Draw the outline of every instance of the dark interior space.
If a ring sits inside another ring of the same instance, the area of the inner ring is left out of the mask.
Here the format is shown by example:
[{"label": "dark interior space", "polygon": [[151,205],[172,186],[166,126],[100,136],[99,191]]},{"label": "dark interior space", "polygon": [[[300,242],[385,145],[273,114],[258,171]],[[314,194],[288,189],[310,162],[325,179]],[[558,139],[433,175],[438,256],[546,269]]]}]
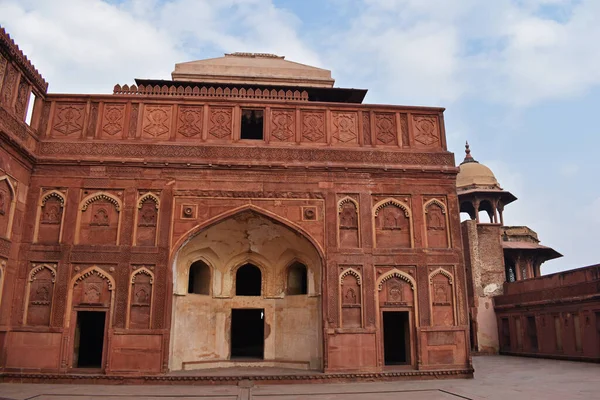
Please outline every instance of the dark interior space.
[{"label": "dark interior space", "polygon": [[239,268],[236,274],[236,296],[261,296],[261,282],[262,278],[260,269],[252,264],[246,264]]},{"label": "dark interior space", "polygon": [[106,312],[86,311],[79,311],[77,314],[77,329],[75,345],[76,351],[76,367],[83,368],[102,368],[102,357],[104,340],[105,316]]},{"label": "dark interior space", "polygon": [[510,340],[510,329],[509,322],[508,318],[502,318],[501,321],[502,336],[501,349],[504,350],[510,350],[511,341]]},{"label": "dark interior space", "polygon": [[538,349],[537,329],[536,324],[535,317],[531,316],[527,316],[527,332],[529,339],[531,351],[537,351]]},{"label": "dark interior space", "polygon": [[288,271],[287,294],[292,295],[303,295],[308,293],[307,269],[305,265],[298,262],[296,262],[292,265],[291,265]]},{"label": "dark interior space", "polygon": [[471,316],[469,318],[470,323],[469,324],[469,333],[470,337],[471,349],[473,351],[477,351],[477,338],[476,333],[477,325],[476,320],[475,322]]},{"label": "dark interior space", "polygon": [[506,281],[509,282],[515,282],[516,278],[516,269],[515,264],[513,260],[505,257],[504,259],[505,263],[505,267]]},{"label": "dark interior space", "polygon": [[264,359],[264,309],[232,309],[231,328],[231,358],[245,358]]},{"label": "dark interior space", "polygon": [[210,268],[202,261],[198,261],[193,263],[190,267],[189,273],[188,288],[188,293],[210,295]]},{"label": "dark interior space", "polygon": [[410,341],[408,312],[393,312],[389,311],[383,313],[384,354],[385,365],[401,365],[410,363],[410,358],[409,345]]},{"label": "dark interior space", "polygon": [[241,128],[241,139],[259,140],[263,140],[263,110],[258,110],[242,109]]}]

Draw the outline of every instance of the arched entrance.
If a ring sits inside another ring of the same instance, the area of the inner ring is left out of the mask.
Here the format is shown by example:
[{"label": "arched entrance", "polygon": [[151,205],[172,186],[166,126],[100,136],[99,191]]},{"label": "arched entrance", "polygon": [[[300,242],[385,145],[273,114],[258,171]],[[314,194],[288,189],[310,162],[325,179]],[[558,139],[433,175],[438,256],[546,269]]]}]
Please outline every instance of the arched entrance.
[{"label": "arched entrance", "polygon": [[[315,245],[302,233],[293,227],[255,210],[243,210],[236,214],[227,216],[193,234],[175,255],[173,265],[173,307],[171,329],[170,370],[184,370],[242,365],[256,365],[311,369],[322,369],[321,269],[322,259]],[[198,264],[206,269],[200,282]],[[209,287],[202,290],[197,289],[201,284]],[[194,286],[193,291],[189,289],[190,281]]]}]

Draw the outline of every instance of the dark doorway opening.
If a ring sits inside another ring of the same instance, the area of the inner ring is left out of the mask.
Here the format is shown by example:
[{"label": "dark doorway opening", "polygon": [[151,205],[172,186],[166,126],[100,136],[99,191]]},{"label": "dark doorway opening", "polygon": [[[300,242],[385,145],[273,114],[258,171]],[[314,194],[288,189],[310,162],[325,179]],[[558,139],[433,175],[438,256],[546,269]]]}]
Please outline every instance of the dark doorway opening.
[{"label": "dark doorway opening", "polygon": [[410,339],[409,312],[395,312],[387,311],[383,313],[384,358],[385,365],[399,365],[410,364]]},{"label": "dark doorway opening", "polygon": [[507,318],[503,318],[501,319],[502,339],[501,346],[501,350],[509,351],[511,346],[510,339],[510,332],[509,319]]},{"label": "dark doorway opening", "polygon": [[231,330],[231,359],[238,358],[243,358],[264,359],[264,309],[232,309]]},{"label": "dark doorway opening", "polygon": [[263,110],[242,109],[241,128],[241,139],[259,140],[263,140]]},{"label": "dark doorway opening", "polygon": [[106,312],[88,311],[79,311],[77,314],[77,320],[75,336],[75,358],[74,367],[83,368],[102,368],[102,359],[104,339]]},{"label": "dark doorway opening", "polygon": [[246,264],[239,268],[236,274],[236,296],[260,296],[261,292],[262,278],[260,269],[252,264]]},{"label": "dark doorway opening", "polygon": [[529,338],[529,342],[531,351],[537,351],[538,349],[537,329],[536,324],[535,317],[533,316],[528,316],[527,319],[527,333]]}]

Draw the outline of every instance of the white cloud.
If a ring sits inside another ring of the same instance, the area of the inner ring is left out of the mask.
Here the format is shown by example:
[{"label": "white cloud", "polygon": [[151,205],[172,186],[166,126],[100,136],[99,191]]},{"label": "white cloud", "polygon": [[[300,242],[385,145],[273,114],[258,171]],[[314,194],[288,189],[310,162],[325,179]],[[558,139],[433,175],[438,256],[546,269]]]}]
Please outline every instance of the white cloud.
[{"label": "white cloud", "polygon": [[[592,85],[600,85],[600,53],[590,49],[590,44],[600,40],[600,1],[584,0],[580,2],[553,0],[530,0],[517,2],[506,0],[482,3],[474,0],[451,0],[442,2],[431,0],[365,0],[366,6],[332,44],[333,55],[329,60],[348,75],[361,74],[360,69],[367,68],[374,73],[369,77],[378,79],[387,96],[405,96],[413,102],[431,104],[450,102],[468,96],[518,107],[530,105],[549,99],[580,95]],[[541,6],[561,7],[568,11],[558,20]]]},{"label": "white cloud", "polygon": [[290,55],[297,61],[320,65],[319,57],[300,41],[294,28],[300,23],[295,16],[274,6],[270,1],[254,0],[222,0],[218,1],[200,0],[179,0],[164,2],[135,0],[117,5],[98,0],[55,0],[51,2],[43,0],[1,0],[0,5],[0,22],[12,35],[49,82],[51,91],[79,93],[83,92],[110,93],[115,84],[133,83],[134,78],[169,79],[175,63],[195,59],[194,52],[211,51],[217,55],[232,51],[248,51],[271,52]]}]

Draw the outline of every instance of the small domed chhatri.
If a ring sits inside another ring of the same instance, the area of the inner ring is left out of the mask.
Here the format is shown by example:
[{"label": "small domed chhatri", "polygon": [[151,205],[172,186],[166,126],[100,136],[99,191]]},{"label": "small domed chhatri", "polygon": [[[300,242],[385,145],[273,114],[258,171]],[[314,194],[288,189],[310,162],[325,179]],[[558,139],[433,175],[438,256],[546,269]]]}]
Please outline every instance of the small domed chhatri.
[{"label": "small domed chhatri", "polygon": [[457,176],[456,185],[460,203],[460,212],[467,212],[472,220],[477,220],[478,223],[484,222],[479,220],[479,211],[486,211],[489,217],[489,223],[500,224],[504,224],[502,215],[504,206],[518,199],[511,193],[502,189],[499,184],[491,169],[475,160],[472,156],[469,144],[466,141],[465,148],[466,157],[459,166],[460,171]]},{"label": "small domed chhatri", "polygon": [[460,171],[457,176],[457,188],[466,190],[470,188],[480,187],[490,189],[501,189],[491,169],[475,160],[470,153],[470,148],[467,141],[465,148],[466,155],[464,160],[459,167]]}]

